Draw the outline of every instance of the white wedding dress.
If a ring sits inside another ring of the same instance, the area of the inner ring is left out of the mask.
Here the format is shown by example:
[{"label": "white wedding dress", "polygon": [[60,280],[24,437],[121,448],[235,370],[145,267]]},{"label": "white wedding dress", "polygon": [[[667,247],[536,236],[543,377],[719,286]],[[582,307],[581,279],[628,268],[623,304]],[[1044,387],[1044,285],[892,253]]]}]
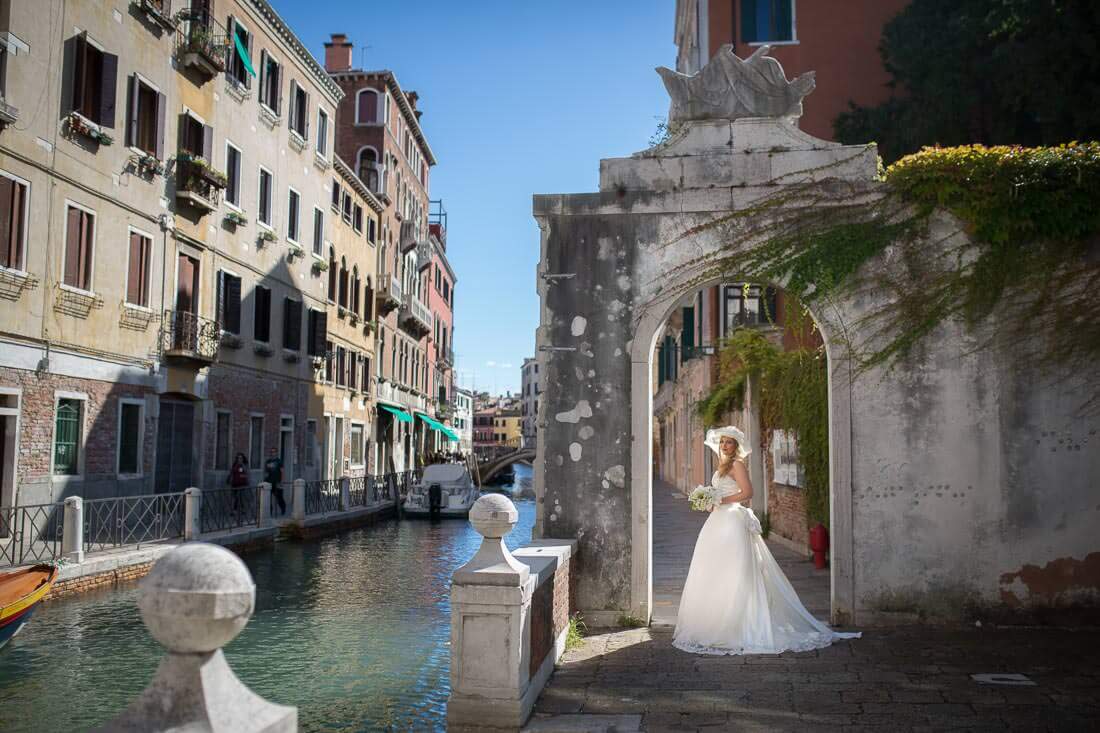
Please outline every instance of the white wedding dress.
[{"label": "white wedding dress", "polygon": [[[806,651],[829,646],[835,639],[858,638],[861,634],[835,632],[807,612],[762,538],[760,524],[751,509],[736,503],[721,505],[710,514],[699,534],[681,599],[672,645],[686,652],[717,655],[750,654],[776,654],[788,651]],[[737,492],[737,484],[731,476],[719,477],[716,471],[711,482],[727,496]]]}]

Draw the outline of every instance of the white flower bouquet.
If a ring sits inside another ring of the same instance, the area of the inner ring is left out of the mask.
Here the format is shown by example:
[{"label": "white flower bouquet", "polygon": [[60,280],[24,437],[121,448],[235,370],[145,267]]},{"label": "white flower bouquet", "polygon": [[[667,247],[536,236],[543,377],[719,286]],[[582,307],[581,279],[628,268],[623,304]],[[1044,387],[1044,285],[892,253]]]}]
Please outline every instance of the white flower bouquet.
[{"label": "white flower bouquet", "polygon": [[692,509],[698,511],[708,511],[719,506],[724,495],[721,490],[712,486],[700,486],[694,489],[688,497]]}]

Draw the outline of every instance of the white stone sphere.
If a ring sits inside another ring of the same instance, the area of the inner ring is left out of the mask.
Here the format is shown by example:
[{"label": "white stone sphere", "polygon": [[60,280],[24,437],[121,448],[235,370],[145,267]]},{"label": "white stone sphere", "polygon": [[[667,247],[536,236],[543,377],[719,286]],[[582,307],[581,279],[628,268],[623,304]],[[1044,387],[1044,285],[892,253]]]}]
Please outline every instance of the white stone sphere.
[{"label": "white stone sphere", "polygon": [[495,539],[501,538],[508,534],[518,522],[518,512],[511,500],[500,494],[491,493],[483,495],[476,500],[469,514],[469,520],[477,532],[486,538]]},{"label": "white stone sphere", "polygon": [[198,542],[190,542],[179,546],[159,558],[142,582],[138,604],[144,624],[155,639],[171,652],[192,653],[212,652],[222,647],[238,635],[254,612],[255,586],[248,568],[237,555],[221,546]]}]

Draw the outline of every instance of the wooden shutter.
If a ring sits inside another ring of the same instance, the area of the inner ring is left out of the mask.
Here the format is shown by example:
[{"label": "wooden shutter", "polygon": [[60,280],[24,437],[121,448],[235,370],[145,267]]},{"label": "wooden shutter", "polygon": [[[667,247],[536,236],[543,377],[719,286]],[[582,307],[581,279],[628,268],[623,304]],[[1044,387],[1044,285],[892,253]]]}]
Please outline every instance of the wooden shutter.
[{"label": "wooden shutter", "polygon": [[301,310],[302,306],[301,302],[288,297],[284,299],[284,321],[283,325],[284,333],[283,346],[288,349],[296,351],[300,349],[301,345]]},{"label": "wooden shutter", "polygon": [[281,76],[282,66],[276,62],[274,69],[274,79],[272,91],[274,97],[273,102],[269,103],[277,116],[281,114]]},{"label": "wooden shutter", "polygon": [[225,289],[225,318],[226,324],[224,328],[232,333],[236,334],[240,334],[241,304],[241,278],[234,276],[230,276],[226,278]]},{"label": "wooden shutter", "polygon": [[270,329],[270,305],[271,291],[258,285],[255,290],[255,306],[254,329],[254,336],[256,340],[265,342],[269,341]]},{"label": "wooden shutter", "polygon": [[757,8],[758,0],[741,0],[741,42],[754,42],[759,40],[757,32]]},{"label": "wooden shutter", "polygon": [[164,147],[166,131],[166,104],[167,100],[166,95],[158,92],[157,96],[156,125],[157,123],[155,156],[159,159],[164,159]]},{"label": "wooden shutter", "polygon": [[213,164],[213,136],[212,127],[208,125],[203,125],[202,156],[209,164]]},{"label": "wooden shutter", "polygon": [[76,287],[87,290],[91,288],[90,278],[93,252],[92,247],[94,232],[94,220],[88,213],[77,210],[78,216],[78,239],[77,278]]},{"label": "wooden shutter", "polygon": [[102,52],[102,67],[99,112],[99,119],[95,121],[103,127],[113,129],[115,125],[117,82],[118,56],[104,52]]},{"label": "wooden shutter", "polygon": [[176,310],[190,313],[194,311],[195,279],[195,261],[187,255],[178,253]]},{"label": "wooden shutter", "polygon": [[16,244],[13,232],[18,215],[15,206],[16,193],[18,186],[14,181],[4,176],[0,176],[0,265],[13,269],[18,268],[19,259],[15,250]]},{"label": "wooden shutter", "polygon": [[67,213],[66,243],[63,282],[74,287],[78,285],[79,274],[80,237],[81,211],[73,207],[69,207]]},{"label": "wooden shutter", "polygon": [[[250,62],[252,61],[252,41],[253,35],[249,32],[246,31],[244,35],[244,41],[242,45],[244,45]],[[246,68],[244,76],[244,84],[246,89],[251,89],[251,81],[252,75],[248,73]]]},{"label": "wooden shutter", "polygon": [[78,34],[65,40],[63,52],[62,85],[62,115],[78,108],[79,96],[81,92],[80,77],[82,73],[84,44],[83,34]]},{"label": "wooden shutter", "polygon": [[288,122],[290,129],[294,129],[296,132],[297,108],[297,90],[298,86],[296,81],[292,79],[290,86],[290,97],[289,118]]},{"label": "wooden shutter", "polygon": [[238,54],[235,46],[234,39],[236,35],[235,20],[234,15],[228,15],[226,26],[227,39],[228,43],[226,49],[227,54],[225,76],[230,76]]},{"label": "wooden shutter", "polygon": [[143,239],[140,234],[131,231],[129,247],[129,267],[127,285],[127,302],[140,305],[145,305],[141,298],[142,290],[142,277]]},{"label": "wooden shutter", "polygon": [[308,140],[309,138],[310,123],[309,100],[310,95],[308,93],[304,93],[304,102],[302,111],[304,118],[304,127],[303,138]]},{"label": "wooden shutter", "polygon": [[315,355],[322,356],[326,354],[327,334],[327,311],[314,311],[315,317],[314,340],[313,347]]},{"label": "wooden shutter", "polygon": [[261,49],[260,58],[260,66],[258,80],[259,87],[258,94],[258,99],[261,103],[266,104],[271,107],[271,102],[267,97],[267,86],[266,82],[268,74],[267,65],[267,54],[265,49]]},{"label": "wooden shutter", "polygon": [[139,94],[138,79],[136,75],[132,75],[128,78],[127,93],[127,109],[126,142],[126,146],[136,146],[138,141],[139,107]]}]

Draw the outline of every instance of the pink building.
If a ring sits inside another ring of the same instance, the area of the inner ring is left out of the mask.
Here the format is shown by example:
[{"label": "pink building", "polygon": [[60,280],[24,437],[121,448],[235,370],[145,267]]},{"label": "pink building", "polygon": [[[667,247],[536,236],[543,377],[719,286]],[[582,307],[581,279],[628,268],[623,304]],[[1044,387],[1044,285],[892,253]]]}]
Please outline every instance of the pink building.
[{"label": "pink building", "polygon": [[446,255],[447,237],[447,214],[441,200],[431,201],[428,240],[422,245],[425,251],[421,253],[420,261],[427,263],[425,290],[421,291],[427,293],[427,304],[434,317],[433,331],[428,340],[427,356],[431,371],[430,398],[436,402],[436,415],[445,424],[453,426],[455,389],[454,378],[454,350],[453,345],[454,323],[453,313],[456,277]]}]

